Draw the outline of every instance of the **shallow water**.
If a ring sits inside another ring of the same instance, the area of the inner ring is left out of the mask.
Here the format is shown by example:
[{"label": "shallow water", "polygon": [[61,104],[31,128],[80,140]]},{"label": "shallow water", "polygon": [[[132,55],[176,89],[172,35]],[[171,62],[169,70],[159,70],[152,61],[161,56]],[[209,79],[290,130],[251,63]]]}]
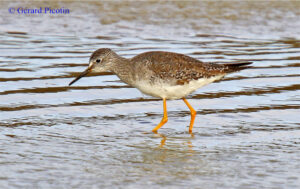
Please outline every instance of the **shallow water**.
[{"label": "shallow water", "polygon": [[[300,7],[298,2],[277,3],[275,2],[258,4],[221,2],[217,3],[205,2],[166,3],[148,2],[140,2],[137,7],[130,3],[53,3],[48,6],[63,6],[72,10],[71,15],[17,15],[7,13],[7,7],[32,6],[47,6],[38,2],[28,4],[1,2],[0,15],[0,158],[0,188],[155,188],[161,187],[170,188],[296,188],[300,186],[300,92],[300,54],[299,13]],[[201,88],[188,97],[190,104],[196,109],[198,114],[196,118],[192,136],[187,132],[190,116],[188,109],[181,100],[167,102],[169,121],[156,135],[150,131],[162,118],[162,101],[142,94],[137,90],[123,83],[115,76],[108,73],[92,75],[82,79],[70,87],[66,86],[72,79],[85,69],[91,52],[102,47],[111,48],[121,55],[128,58],[147,51],[162,50],[183,53],[206,62],[253,61],[253,68],[229,75],[223,80]]]}]

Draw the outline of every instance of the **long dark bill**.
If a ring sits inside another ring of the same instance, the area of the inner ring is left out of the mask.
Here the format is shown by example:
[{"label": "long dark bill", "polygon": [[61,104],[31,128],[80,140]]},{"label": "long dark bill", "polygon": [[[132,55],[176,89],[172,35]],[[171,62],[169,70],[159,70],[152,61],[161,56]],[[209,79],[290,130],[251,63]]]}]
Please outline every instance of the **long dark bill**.
[{"label": "long dark bill", "polygon": [[87,75],[90,71],[90,69],[88,68],[84,71],[77,77],[72,81],[69,83],[69,87],[70,86],[81,78]]}]

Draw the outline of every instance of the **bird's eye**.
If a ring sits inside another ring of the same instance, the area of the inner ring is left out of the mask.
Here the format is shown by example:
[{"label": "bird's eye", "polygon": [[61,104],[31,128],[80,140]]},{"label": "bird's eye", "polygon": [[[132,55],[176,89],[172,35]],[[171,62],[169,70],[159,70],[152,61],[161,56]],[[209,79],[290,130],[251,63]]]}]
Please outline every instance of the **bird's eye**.
[{"label": "bird's eye", "polygon": [[96,62],[99,63],[102,61],[99,59],[97,59]]}]

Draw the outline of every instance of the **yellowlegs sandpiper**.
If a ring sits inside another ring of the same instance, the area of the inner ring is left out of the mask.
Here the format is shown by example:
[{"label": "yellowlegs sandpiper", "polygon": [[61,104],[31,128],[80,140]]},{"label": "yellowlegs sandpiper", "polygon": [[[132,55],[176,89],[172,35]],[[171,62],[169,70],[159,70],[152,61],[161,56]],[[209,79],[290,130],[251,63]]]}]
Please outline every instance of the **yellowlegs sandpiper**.
[{"label": "yellowlegs sandpiper", "polygon": [[163,107],[164,113],[161,122],[151,131],[155,132],[165,124],[168,120],[166,104],[166,99],[182,99],[188,107],[190,111],[191,117],[189,128],[191,134],[196,114],[196,112],[188,102],[185,97],[199,88],[215,81],[219,80],[229,73],[235,72],[247,68],[251,62],[244,62],[220,64],[210,63],[204,63],[194,58],[182,54],[169,52],[157,51],[146,52],[138,55],[130,59],[123,58],[110,49],[106,48],[102,48],[95,51],[90,58],[88,68],[72,81],[69,85],[71,85],[84,76],[91,72],[111,72],[117,75],[125,83],[138,89],[145,94],[163,99]]}]

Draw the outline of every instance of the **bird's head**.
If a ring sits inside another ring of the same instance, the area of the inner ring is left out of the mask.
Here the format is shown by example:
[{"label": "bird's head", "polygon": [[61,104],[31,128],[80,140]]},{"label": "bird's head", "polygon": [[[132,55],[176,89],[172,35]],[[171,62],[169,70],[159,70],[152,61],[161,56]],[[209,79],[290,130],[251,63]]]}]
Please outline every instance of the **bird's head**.
[{"label": "bird's head", "polygon": [[111,71],[112,65],[114,62],[114,60],[117,56],[115,52],[108,48],[101,48],[92,53],[92,54],[90,57],[88,68],[84,71],[77,77],[72,81],[69,84],[69,86],[76,82],[77,81],[81,78],[85,76],[89,73],[97,73]]}]

